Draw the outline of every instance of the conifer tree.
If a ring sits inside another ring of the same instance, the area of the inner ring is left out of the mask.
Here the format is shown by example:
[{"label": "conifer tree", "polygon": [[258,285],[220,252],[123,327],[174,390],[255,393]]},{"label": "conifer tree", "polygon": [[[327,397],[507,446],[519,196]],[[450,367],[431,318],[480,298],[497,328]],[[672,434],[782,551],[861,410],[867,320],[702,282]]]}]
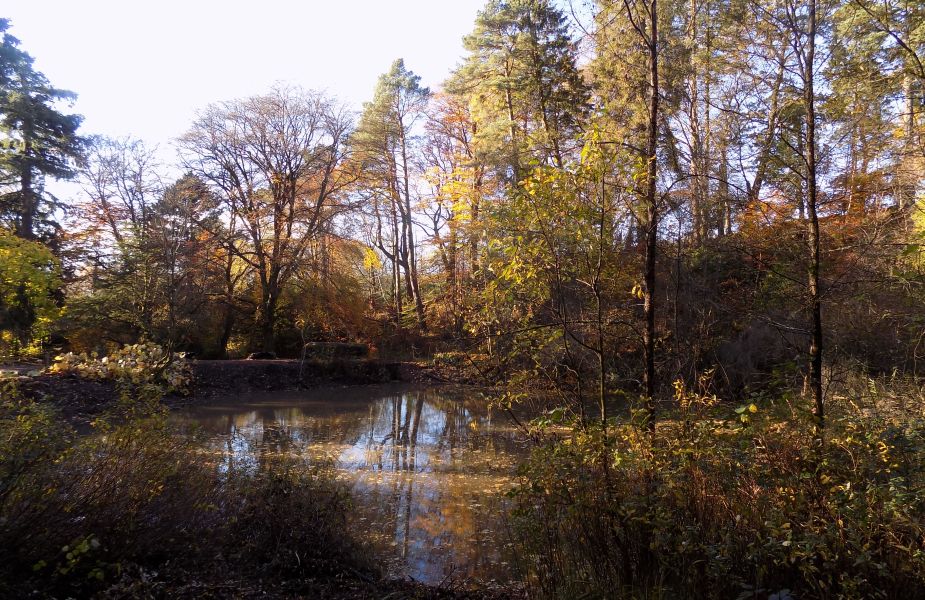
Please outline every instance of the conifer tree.
[{"label": "conifer tree", "polygon": [[532,164],[560,166],[580,147],[580,133],[584,119],[589,111],[589,91],[578,68],[575,44],[570,36],[564,15],[549,0],[492,0],[478,15],[473,32],[463,40],[469,56],[448,82],[448,91],[467,99],[478,128],[475,141],[480,159],[492,162],[507,179],[515,184],[525,175],[524,170]]},{"label": "conifer tree", "polygon": [[54,87],[42,73],[33,69],[33,57],[19,48],[19,41],[7,32],[9,21],[0,18],[0,31],[3,35],[0,45],[0,185],[0,218],[23,239],[50,241],[55,237],[54,209],[59,202],[44,189],[44,178],[67,179],[74,175],[74,163],[80,157],[82,142],[76,132],[82,119],[79,115],[61,113],[57,107],[60,102],[71,102],[77,97],[74,93]]},{"label": "conifer tree", "polygon": [[[401,318],[401,271],[404,275],[404,288],[414,305],[419,328],[426,329],[424,305],[420,292],[417,264],[417,254],[412,215],[415,178],[421,169],[416,158],[415,124],[425,116],[425,110],[431,94],[429,89],[420,85],[420,77],[406,68],[402,59],[396,59],[388,72],[380,76],[373,99],[366,103],[354,140],[358,158],[373,202],[378,235],[375,243],[393,265],[393,288],[396,318]],[[391,239],[388,243],[382,233],[384,220],[391,231]]]}]

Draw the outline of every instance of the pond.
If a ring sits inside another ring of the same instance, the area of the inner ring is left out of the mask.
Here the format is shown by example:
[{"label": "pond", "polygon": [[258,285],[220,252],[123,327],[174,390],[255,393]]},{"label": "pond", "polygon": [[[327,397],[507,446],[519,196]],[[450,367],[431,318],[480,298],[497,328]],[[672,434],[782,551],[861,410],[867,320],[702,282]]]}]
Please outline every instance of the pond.
[{"label": "pond", "polygon": [[488,400],[477,391],[463,388],[380,385],[255,394],[191,408],[174,415],[181,422],[200,425],[209,450],[223,467],[256,468],[261,462],[286,453],[309,461],[330,458],[336,462],[338,476],[353,492],[355,516],[363,541],[379,556],[391,574],[433,584],[467,581],[505,581],[511,576],[502,551],[508,541],[501,515],[505,491],[511,488],[517,463],[529,453],[526,440],[506,414],[488,409]]}]

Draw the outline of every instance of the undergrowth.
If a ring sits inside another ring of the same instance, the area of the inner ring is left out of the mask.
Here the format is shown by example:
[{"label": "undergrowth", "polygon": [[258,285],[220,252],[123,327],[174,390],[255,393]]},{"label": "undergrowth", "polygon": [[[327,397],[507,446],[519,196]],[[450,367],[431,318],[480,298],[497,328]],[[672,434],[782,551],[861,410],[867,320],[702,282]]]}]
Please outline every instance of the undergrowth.
[{"label": "undergrowth", "polygon": [[514,508],[510,516],[517,564],[532,596],[552,598],[724,598],[784,600],[790,598],[922,598],[925,587],[925,403],[921,387],[895,379],[858,378],[830,394],[824,445],[814,445],[811,424],[800,397],[757,395],[741,406],[726,405],[678,386],[674,411],[661,414],[654,432],[631,417],[587,428],[558,426],[522,469],[520,484],[512,493]]},{"label": "undergrowth", "polygon": [[213,583],[229,576],[271,581],[323,578],[343,573],[375,573],[346,530],[348,494],[333,478],[333,465],[296,463],[277,457],[244,474],[221,470],[204,457],[196,440],[175,433],[159,400],[160,389],[150,386],[127,388],[120,405],[94,423],[92,433],[79,435],[46,405],[28,400],[9,385],[3,389],[0,404],[0,597],[143,597],[163,595],[164,585],[177,589],[193,581]]}]

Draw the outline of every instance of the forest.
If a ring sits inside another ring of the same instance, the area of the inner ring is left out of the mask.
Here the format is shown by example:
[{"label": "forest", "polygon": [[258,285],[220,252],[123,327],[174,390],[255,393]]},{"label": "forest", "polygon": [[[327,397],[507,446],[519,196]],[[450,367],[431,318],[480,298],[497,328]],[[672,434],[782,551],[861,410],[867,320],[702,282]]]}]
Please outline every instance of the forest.
[{"label": "forest", "polygon": [[[465,54],[439,88],[429,89],[401,57],[382,73],[359,112],[327,93],[282,83],[253,98],[214,99],[174,142],[175,163],[138,138],[93,136],[70,109],[76,93],[57,88],[38,70],[10,20],[0,19],[0,349],[4,364],[34,364],[58,375],[122,379],[99,438],[72,430],[50,384],[37,396],[23,374],[0,381],[0,595],[40,589],[44,597],[190,597],[179,581],[214,573],[208,597],[252,597],[214,583],[227,575],[197,547],[196,537],[222,519],[221,542],[244,547],[234,558],[279,597],[402,597],[687,598],[925,598],[925,114],[925,3],[914,0],[488,0],[464,40]],[[306,474],[293,469],[227,481],[189,457],[161,399],[185,390],[198,361],[259,358],[306,362],[306,347],[361,345],[375,361],[416,365],[437,379],[492,390],[491,408],[514,419],[532,446],[505,495],[513,579],[500,587],[337,587],[324,577],[339,564],[367,573],[357,542],[337,538],[349,504],[324,465]],[[171,574],[174,587],[156,593],[145,573],[163,563],[161,542],[189,565]],[[300,530],[253,531],[298,511]],[[284,554],[313,555],[331,549],[291,570]],[[145,460],[148,475],[119,478]],[[68,197],[50,192],[65,180]],[[63,516],[85,510],[85,522]]]}]

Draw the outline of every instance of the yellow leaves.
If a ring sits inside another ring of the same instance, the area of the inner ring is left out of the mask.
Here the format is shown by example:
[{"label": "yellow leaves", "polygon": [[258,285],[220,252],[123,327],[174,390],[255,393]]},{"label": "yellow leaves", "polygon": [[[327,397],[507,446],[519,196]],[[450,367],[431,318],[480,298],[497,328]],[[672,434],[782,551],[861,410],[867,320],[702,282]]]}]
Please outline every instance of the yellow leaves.
[{"label": "yellow leaves", "polygon": [[375,271],[381,269],[382,263],[377,253],[370,247],[367,246],[363,248],[363,264],[364,268],[371,271]]},{"label": "yellow leaves", "polygon": [[758,408],[756,404],[752,403],[746,405],[742,405],[735,409],[735,413],[737,414],[739,419],[742,424],[746,426],[750,424],[750,414],[754,414],[758,412]]},{"label": "yellow leaves", "polygon": [[586,163],[597,154],[599,153],[601,133],[599,129],[593,127],[586,135],[586,140],[580,152],[580,163]]},{"label": "yellow leaves", "polygon": [[645,296],[645,291],[643,286],[639,284],[635,284],[631,290],[631,294],[635,299],[643,300]]},{"label": "yellow leaves", "polygon": [[57,260],[48,248],[42,244],[22,239],[0,229],[0,303],[9,306],[16,306],[27,300],[36,311],[33,329],[40,329],[59,316],[61,310],[54,304],[53,293],[61,286],[60,267]]},{"label": "yellow leaves", "polygon": [[682,379],[678,379],[673,382],[675,400],[683,410],[690,410],[696,408],[708,408],[717,404],[719,400],[715,394],[710,394],[706,393],[707,385],[712,374],[708,371],[707,373],[698,377],[698,383],[700,394],[693,390],[689,391],[685,383]]},{"label": "yellow leaves", "polygon": [[882,440],[878,440],[876,444],[877,455],[879,459],[882,463],[891,467],[895,466],[892,461],[891,454],[892,446],[888,445]]},{"label": "yellow leaves", "polygon": [[672,384],[674,388],[675,392],[675,400],[681,402],[686,395],[686,388],[685,384],[682,379],[677,379]]}]

